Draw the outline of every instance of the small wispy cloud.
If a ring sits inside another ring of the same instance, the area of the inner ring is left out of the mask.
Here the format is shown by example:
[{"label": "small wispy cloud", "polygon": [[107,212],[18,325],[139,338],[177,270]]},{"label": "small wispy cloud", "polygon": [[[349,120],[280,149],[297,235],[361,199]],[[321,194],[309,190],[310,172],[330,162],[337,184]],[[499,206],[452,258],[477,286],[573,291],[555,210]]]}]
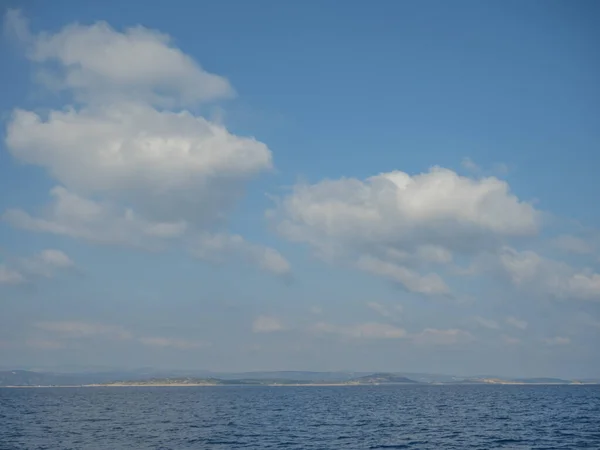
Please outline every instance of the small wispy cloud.
[{"label": "small wispy cloud", "polygon": [[394,305],[393,307],[389,307],[380,303],[376,302],[368,302],[367,307],[374,311],[383,317],[390,318],[394,318],[398,316],[398,315],[402,313],[403,309],[402,305]]},{"label": "small wispy cloud", "polygon": [[504,163],[494,163],[492,167],[492,171],[498,175],[505,175],[509,173],[510,169],[508,165]]},{"label": "small wispy cloud", "polygon": [[474,162],[471,158],[467,157],[464,157],[461,162],[461,166],[468,171],[473,173],[477,173],[481,172],[481,167]]},{"label": "small wispy cloud", "polygon": [[528,323],[525,321],[512,316],[510,316],[506,318],[506,323],[512,326],[521,330],[525,330],[528,326]]},{"label": "small wispy cloud", "polygon": [[558,336],[554,336],[556,337],[546,338],[542,341],[548,345],[555,346],[567,345],[571,343],[571,342],[570,338],[566,337]]},{"label": "small wispy cloud", "polygon": [[94,337],[101,337],[109,339],[125,340],[133,338],[132,333],[118,326],[108,325],[95,323],[76,321],[60,321],[56,322],[38,322],[33,326],[39,330],[53,333],[65,339],[72,339]]},{"label": "small wispy cloud", "polygon": [[405,337],[407,334],[405,330],[388,324],[373,322],[351,325],[337,325],[324,322],[321,322],[314,325],[311,329],[312,333],[324,334],[333,334],[348,338],[365,339],[395,339]]},{"label": "small wispy cloud", "polygon": [[0,285],[13,285],[20,284],[31,281],[37,277],[51,278],[57,271],[71,268],[75,266],[73,262],[64,252],[53,249],[46,249],[35,255],[30,257],[14,258],[10,265],[4,264],[0,264]]},{"label": "small wispy cloud", "polygon": [[191,254],[198,258],[215,262],[219,262],[226,258],[245,260],[250,263],[256,264],[264,270],[268,271],[276,275],[291,279],[291,265],[279,252],[271,248],[247,242],[244,238],[238,235],[231,235],[224,233],[215,234],[201,233],[190,241],[190,250]]},{"label": "small wispy cloud", "polygon": [[270,333],[274,332],[283,331],[285,328],[281,320],[276,317],[271,316],[261,315],[254,320],[252,324],[252,331],[255,333]]},{"label": "small wispy cloud", "polygon": [[419,333],[412,335],[412,341],[417,344],[422,345],[453,345],[461,343],[465,343],[474,340],[473,336],[468,332],[460,329],[448,329],[444,330],[440,329],[427,328]]},{"label": "small wispy cloud", "polygon": [[587,254],[595,252],[595,243],[585,241],[585,240],[576,236],[570,235],[562,235],[555,238],[552,242],[553,246],[558,249],[568,253],[581,254]]},{"label": "small wispy cloud", "polygon": [[502,341],[506,344],[512,345],[516,345],[520,343],[521,341],[520,339],[510,336],[506,335],[502,335]]},{"label": "small wispy cloud", "polygon": [[317,306],[313,306],[309,308],[309,312],[312,314],[316,315],[320,315],[323,313],[323,309],[321,307]]},{"label": "small wispy cloud", "polygon": [[600,320],[596,319],[591,315],[588,313],[583,312],[579,312],[576,316],[576,323],[579,325],[577,326],[581,325],[600,329]]},{"label": "small wispy cloud", "polygon": [[23,270],[31,274],[48,278],[52,277],[57,270],[63,270],[75,267],[75,265],[68,255],[59,250],[53,249],[47,249],[40,252],[40,253],[29,258],[22,258],[20,262]]},{"label": "small wispy cloud", "polygon": [[58,321],[54,322],[39,322],[34,324],[34,328],[40,332],[46,333],[44,338],[37,336],[26,342],[29,347],[53,349],[64,348],[81,339],[96,339],[137,342],[143,345],[156,348],[168,348],[186,350],[206,347],[211,345],[209,342],[172,337],[158,336],[137,336],[132,332],[120,326],[80,321]]},{"label": "small wispy cloud", "polygon": [[19,272],[4,265],[0,265],[0,285],[16,285],[25,282],[25,277]]},{"label": "small wispy cloud", "polygon": [[357,268],[366,272],[386,278],[398,283],[411,292],[427,295],[446,295],[450,293],[450,289],[441,277],[436,273],[430,273],[423,275],[416,271],[404,266],[395,264],[381,259],[370,256],[361,256],[356,264]]},{"label": "small wispy cloud", "polygon": [[485,328],[497,330],[501,327],[500,326],[495,320],[489,319],[484,318],[479,316],[477,316],[473,317],[473,319],[476,323]]},{"label": "small wispy cloud", "polygon": [[500,176],[505,175],[509,173],[509,167],[504,163],[495,163],[491,165],[491,168],[485,169],[480,166],[474,162],[471,158],[466,157],[461,160],[461,165],[464,169],[473,174],[482,175],[496,175]]},{"label": "small wispy cloud", "polygon": [[57,350],[61,349],[66,348],[66,343],[55,340],[47,339],[30,339],[26,341],[26,345],[31,348],[45,350]]},{"label": "small wispy cloud", "polygon": [[161,337],[142,337],[137,339],[141,343],[148,346],[160,348],[170,348],[186,350],[189,349],[195,349],[210,346],[210,343],[202,341],[197,341],[184,339]]}]

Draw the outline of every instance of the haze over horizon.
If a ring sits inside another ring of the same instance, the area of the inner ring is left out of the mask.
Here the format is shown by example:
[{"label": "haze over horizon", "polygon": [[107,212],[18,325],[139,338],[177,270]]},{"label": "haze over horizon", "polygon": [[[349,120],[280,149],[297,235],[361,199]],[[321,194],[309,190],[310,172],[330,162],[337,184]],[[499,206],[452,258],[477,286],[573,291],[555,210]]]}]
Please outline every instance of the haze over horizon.
[{"label": "haze over horizon", "polygon": [[600,91],[599,4],[593,1],[469,2],[379,2],[271,2],[191,2],[146,4],[135,0],[122,7],[113,0],[103,2],[7,2],[0,45],[3,133],[0,145],[0,364],[5,368],[62,366],[204,370],[235,372],[284,370],[431,373],[458,375],[495,374],[514,377],[600,378],[600,207]]}]

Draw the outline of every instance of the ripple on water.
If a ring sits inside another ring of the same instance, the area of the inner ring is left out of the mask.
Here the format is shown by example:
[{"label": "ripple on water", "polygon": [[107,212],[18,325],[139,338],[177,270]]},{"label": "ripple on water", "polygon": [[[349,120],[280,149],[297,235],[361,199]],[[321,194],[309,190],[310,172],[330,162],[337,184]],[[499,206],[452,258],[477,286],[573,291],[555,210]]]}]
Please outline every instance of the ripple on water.
[{"label": "ripple on water", "polygon": [[348,387],[288,387],[284,388],[254,387],[211,387],[88,389],[0,389],[0,449],[73,449],[110,450],[124,448],[147,449],[282,449],[458,449],[549,449],[600,448],[600,386],[426,386],[407,386]]}]

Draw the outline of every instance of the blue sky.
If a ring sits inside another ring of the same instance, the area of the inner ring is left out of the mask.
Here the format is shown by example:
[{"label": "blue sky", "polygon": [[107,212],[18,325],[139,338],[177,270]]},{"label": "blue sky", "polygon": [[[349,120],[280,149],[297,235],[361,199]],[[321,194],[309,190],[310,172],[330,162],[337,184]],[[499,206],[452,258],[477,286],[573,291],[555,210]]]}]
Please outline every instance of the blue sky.
[{"label": "blue sky", "polygon": [[0,108],[4,133],[0,147],[0,355],[3,367],[59,367],[76,366],[189,368],[223,370],[381,370],[591,377],[600,375],[600,211],[597,207],[600,127],[598,6],[592,1],[472,2],[344,2],[178,2],[174,3],[64,2],[51,8],[45,1],[10,2],[4,15]]}]

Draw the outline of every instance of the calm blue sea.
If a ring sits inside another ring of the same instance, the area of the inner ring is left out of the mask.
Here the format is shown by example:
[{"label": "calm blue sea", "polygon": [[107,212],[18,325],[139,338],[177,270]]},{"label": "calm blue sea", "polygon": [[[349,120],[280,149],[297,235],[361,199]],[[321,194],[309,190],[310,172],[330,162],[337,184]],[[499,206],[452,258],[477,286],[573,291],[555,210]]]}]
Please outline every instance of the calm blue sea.
[{"label": "calm blue sea", "polygon": [[418,386],[306,387],[148,387],[0,389],[0,449],[7,449],[242,449],[492,449],[600,449],[600,386]]}]

